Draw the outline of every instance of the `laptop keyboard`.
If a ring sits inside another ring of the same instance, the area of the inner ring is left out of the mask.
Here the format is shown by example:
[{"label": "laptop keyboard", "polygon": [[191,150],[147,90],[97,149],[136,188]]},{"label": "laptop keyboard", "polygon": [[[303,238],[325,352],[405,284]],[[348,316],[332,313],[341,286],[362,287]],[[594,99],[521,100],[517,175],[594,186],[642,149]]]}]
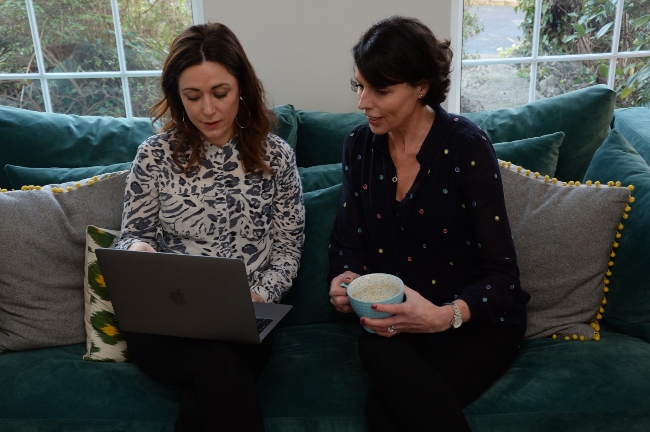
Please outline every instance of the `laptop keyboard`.
[{"label": "laptop keyboard", "polygon": [[256,318],[257,324],[258,334],[260,334],[272,321],[272,319],[270,319]]}]

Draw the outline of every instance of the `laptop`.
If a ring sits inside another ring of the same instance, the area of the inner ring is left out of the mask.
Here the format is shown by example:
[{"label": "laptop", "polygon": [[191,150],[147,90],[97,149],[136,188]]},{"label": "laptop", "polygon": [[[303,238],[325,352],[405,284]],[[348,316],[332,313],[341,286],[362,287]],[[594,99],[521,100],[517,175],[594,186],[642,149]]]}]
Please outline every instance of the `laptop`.
[{"label": "laptop", "polygon": [[244,261],[238,259],[166,253],[159,253],[100,248],[96,248],[96,254],[114,310],[119,327],[126,331],[255,344],[259,344],[291,309],[291,305],[259,303],[252,302]]}]

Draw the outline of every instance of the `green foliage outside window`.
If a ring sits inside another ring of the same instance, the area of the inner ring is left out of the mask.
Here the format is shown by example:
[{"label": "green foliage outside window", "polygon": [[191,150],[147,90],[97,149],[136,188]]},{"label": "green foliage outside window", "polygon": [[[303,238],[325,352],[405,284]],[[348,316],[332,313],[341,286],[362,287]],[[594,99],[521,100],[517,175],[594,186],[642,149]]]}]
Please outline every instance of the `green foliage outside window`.
[{"label": "green foliage outside window", "polygon": [[[112,12],[109,0],[33,0],[46,72],[116,72],[120,70]],[[119,0],[118,5],[127,70],[160,70],[170,43],[177,34],[193,21],[189,1],[179,0]],[[85,115],[101,115],[124,116],[125,112],[122,80],[118,78],[86,78],[82,79],[50,79],[48,83],[53,112]],[[3,30],[0,36],[0,73],[15,73],[38,72],[31,34],[24,0],[1,0],[0,5],[0,26]],[[44,110],[43,98],[40,80],[0,80],[0,104],[40,111]],[[130,96],[134,115],[144,115],[158,96],[158,77],[129,79]]]},{"label": "green foliage outside window", "polygon": [[[546,55],[599,53],[610,52],[612,47],[617,0],[546,0],[542,2],[540,45],[539,52]],[[619,58],[616,70],[615,89],[618,95],[617,106],[622,107],[644,105],[650,104],[650,58]],[[540,65],[540,80],[553,74],[565,91],[599,83],[606,83],[609,73],[609,60],[604,60],[579,62],[561,62]],[[650,50],[650,2],[641,0],[625,0],[619,51],[631,51]],[[524,11],[524,20],[520,26],[523,34],[523,39],[514,54],[531,55],[535,0],[519,0],[516,10]]]}]

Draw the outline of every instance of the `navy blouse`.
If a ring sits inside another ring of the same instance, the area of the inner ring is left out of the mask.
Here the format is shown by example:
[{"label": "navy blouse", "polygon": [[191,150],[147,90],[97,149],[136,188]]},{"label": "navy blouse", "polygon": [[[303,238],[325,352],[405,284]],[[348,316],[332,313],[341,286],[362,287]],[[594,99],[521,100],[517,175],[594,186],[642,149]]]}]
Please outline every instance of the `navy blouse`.
[{"label": "navy blouse", "polygon": [[435,120],[417,156],[421,167],[412,187],[402,201],[396,201],[396,184],[391,179],[397,174],[388,149],[387,135],[374,135],[367,124],[356,128],[345,138],[343,154],[343,188],[339,211],[331,236],[329,280],[348,270],[362,275],[374,272],[390,273],[400,277],[405,284],[438,306],[459,298],[467,303],[471,312],[470,325],[490,326],[503,323],[525,329],[526,317],[525,306],[530,296],[521,289],[514,245],[507,215],[498,161],[489,139],[476,125],[461,116],[451,115],[437,106]]}]

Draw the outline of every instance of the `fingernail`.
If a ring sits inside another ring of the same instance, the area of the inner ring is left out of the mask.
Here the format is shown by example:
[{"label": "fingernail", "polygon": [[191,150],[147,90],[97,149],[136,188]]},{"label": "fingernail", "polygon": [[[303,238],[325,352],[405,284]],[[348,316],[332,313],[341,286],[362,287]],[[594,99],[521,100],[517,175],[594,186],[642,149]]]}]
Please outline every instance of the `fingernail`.
[{"label": "fingernail", "polygon": [[362,325],[365,325],[365,320],[366,319],[362,318],[361,317],[360,322]]},{"label": "fingernail", "polygon": [[344,279],[345,280],[351,280],[351,276],[350,278],[349,276]]},{"label": "fingernail", "polygon": [[376,310],[377,309],[377,305],[371,305],[371,309]]}]

